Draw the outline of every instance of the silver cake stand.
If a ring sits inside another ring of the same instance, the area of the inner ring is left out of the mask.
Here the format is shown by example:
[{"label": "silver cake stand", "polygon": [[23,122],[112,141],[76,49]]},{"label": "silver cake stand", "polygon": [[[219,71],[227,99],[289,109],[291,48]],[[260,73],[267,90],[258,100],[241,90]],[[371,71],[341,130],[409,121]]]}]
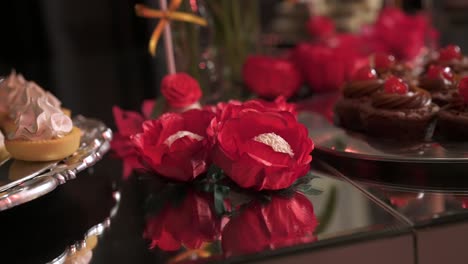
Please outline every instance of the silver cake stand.
[{"label": "silver cake stand", "polygon": [[78,173],[94,165],[110,148],[110,142],[112,138],[112,131],[101,122],[97,120],[86,118],[82,116],[78,116],[73,119],[73,124],[82,130],[81,144],[78,150],[71,156],[63,160],[51,162],[27,162],[10,159],[3,160],[0,165],[0,211],[28,202],[44,195],[52,191],[60,185],[75,178]]}]

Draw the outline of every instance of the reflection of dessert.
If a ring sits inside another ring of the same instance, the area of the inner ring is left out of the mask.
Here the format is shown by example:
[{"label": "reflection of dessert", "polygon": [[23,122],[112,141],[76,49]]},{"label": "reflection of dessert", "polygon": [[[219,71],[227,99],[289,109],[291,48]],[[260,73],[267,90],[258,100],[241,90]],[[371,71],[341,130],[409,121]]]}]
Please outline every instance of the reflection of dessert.
[{"label": "reflection of dessert", "polygon": [[383,88],[384,81],[377,78],[375,70],[367,67],[360,69],[350,82],[346,84],[343,89],[343,96],[336,104],[335,111],[339,124],[344,127],[355,130],[362,130],[362,124],[360,115],[363,105],[369,102],[372,95],[382,90]]},{"label": "reflection of dessert", "polygon": [[439,111],[439,107],[431,102],[431,95],[426,91],[413,86],[409,87],[403,80],[394,76],[390,76],[386,81],[384,85],[384,92],[374,94],[370,103],[363,107],[361,115],[362,120],[367,133],[374,136],[398,139],[423,139],[427,137],[430,126],[435,117],[436,113]]},{"label": "reflection of dessert", "polygon": [[98,239],[96,235],[94,235],[89,237],[85,240],[85,244],[86,246],[69,255],[65,261],[65,264],[85,264],[90,263],[91,259],[92,261],[92,255],[93,257],[92,251],[96,246],[98,242]]},{"label": "reflection of dessert", "polygon": [[14,107],[21,110],[16,111],[15,132],[9,134],[7,140],[5,140],[5,145],[11,156],[17,159],[29,161],[45,161],[62,159],[72,154],[78,149],[80,141],[81,133],[79,129],[73,126],[71,119],[65,115],[53,100],[45,94],[39,95],[31,93],[29,97],[24,100],[24,104],[19,104]]},{"label": "reflection of dessert", "polygon": [[438,122],[436,130],[436,135],[442,137],[446,139],[455,140],[461,140],[466,141],[468,137],[468,77],[464,77],[460,82],[458,86],[459,94],[458,96],[454,97],[450,103],[440,111],[438,118]]},{"label": "reflection of dessert", "polygon": [[454,85],[454,76],[452,72],[451,68],[437,65],[430,65],[426,73],[422,75],[419,79],[419,87],[426,90],[430,92],[434,103],[438,104],[440,106],[444,106],[454,97],[457,92]]}]

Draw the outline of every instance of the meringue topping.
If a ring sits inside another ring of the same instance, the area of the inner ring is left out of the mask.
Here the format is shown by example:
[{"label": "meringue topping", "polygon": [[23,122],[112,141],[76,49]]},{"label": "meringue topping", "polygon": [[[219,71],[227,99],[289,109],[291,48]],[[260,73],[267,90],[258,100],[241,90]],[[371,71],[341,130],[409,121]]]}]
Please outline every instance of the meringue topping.
[{"label": "meringue topping", "polygon": [[15,133],[9,135],[10,139],[39,140],[43,140],[60,138],[71,132],[73,128],[73,124],[71,119],[63,113],[61,109],[54,106],[49,97],[45,94],[35,99],[33,98],[27,98],[28,104],[24,105],[21,114],[17,116],[15,122],[17,126]]}]

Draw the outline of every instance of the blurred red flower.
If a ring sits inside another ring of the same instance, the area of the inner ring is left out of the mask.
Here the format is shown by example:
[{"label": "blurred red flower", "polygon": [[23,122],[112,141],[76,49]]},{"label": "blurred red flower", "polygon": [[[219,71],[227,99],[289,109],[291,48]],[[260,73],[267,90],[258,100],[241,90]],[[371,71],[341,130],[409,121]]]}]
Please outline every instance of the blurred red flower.
[{"label": "blurred red flower", "polygon": [[275,98],[278,96],[290,97],[296,93],[302,84],[302,78],[299,71],[294,64],[287,60],[283,59],[269,57],[256,55],[257,56],[249,56],[246,60],[243,67],[243,79],[249,89],[256,94],[262,97],[269,98]]},{"label": "blurred red flower", "polygon": [[193,78],[189,75],[185,73],[175,73],[177,74],[166,75],[163,79],[161,83],[161,92],[164,97],[167,101],[170,107],[178,108],[182,108],[187,107],[198,102],[202,95],[202,92],[198,82]]},{"label": "blurred red flower", "polygon": [[117,127],[117,131],[114,135],[111,143],[111,147],[115,155],[119,158],[123,160],[123,177],[126,178],[131,174],[133,170],[143,168],[143,166],[140,162],[137,151],[130,140],[131,136],[142,131],[142,127],[141,126],[145,119],[150,119],[150,114],[154,106],[154,100],[145,100],[142,105],[142,114],[132,111],[126,111],[116,106],[113,107],[114,120]]}]

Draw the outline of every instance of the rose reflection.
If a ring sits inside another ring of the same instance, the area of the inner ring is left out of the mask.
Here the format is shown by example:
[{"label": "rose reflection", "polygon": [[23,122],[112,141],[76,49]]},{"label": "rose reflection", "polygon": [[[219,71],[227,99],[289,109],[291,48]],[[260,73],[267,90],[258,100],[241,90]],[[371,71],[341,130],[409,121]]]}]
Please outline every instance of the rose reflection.
[{"label": "rose reflection", "polygon": [[[150,248],[157,247],[165,251],[175,251],[184,247],[185,249],[172,256],[169,263],[183,262],[188,263],[203,258],[217,258],[222,256],[220,249],[222,248],[225,257],[236,255],[256,253],[263,250],[274,249],[304,243],[315,242],[317,237],[313,234],[318,224],[312,203],[302,194],[297,192],[288,197],[277,195],[273,195],[268,201],[262,200],[254,200],[247,204],[239,206],[239,211],[234,212],[231,219],[218,217],[215,212],[213,200],[211,194],[189,191],[179,205],[169,203],[155,216],[149,219],[143,236],[151,241]],[[212,245],[218,244],[221,240],[221,248]]]},{"label": "rose reflection", "polygon": [[189,190],[181,203],[177,204],[169,201],[161,211],[156,215],[148,219],[144,233],[144,237],[151,241],[150,248],[158,247],[163,250],[168,251],[174,251],[179,249],[183,246],[189,249],[200,249],[205,243],[214,241],[220,236],[221,230],[221,218],[217,216],[213,208],[213,200],[209,194],[196,192]]},{"label": "rose reflection", "polygon": [[241,211],[239,215],[232,217],[223,230],[222,235],[222,246],[225,256],[228,256],[253,253],[269,249],[274,249],[302,243],[314,242],[316,238],[313,233],[318,224],[314,211],[312,203],[303,195],[299,193],[295,193],[292,197],[273,196],[267,204],[260,201],[253,201],[245,210]]}]

